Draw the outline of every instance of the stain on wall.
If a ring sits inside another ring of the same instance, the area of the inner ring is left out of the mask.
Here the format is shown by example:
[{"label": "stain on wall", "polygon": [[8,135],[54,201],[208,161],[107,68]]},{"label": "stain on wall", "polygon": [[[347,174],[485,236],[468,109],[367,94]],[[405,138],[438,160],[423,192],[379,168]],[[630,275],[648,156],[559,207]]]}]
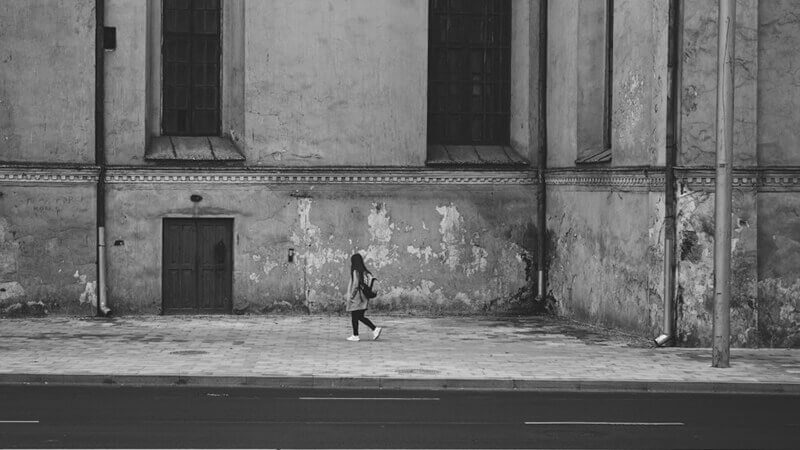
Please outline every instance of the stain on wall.
[{"label": "stain on wall", "polygon": [[[107,232],[110,241],[124,240],[125,246],[109,246],[109,299],[116,311],[158,313],[161,303],[161,225],[163,217],[234,217],[234,310],[238,312],[265,313],[280,311],[343,312],[350,256],[359,251],[378,280],[379,297],[371,304],[374,309],[396,312],[480,313],[487,308],[499,308],[530,285],[530,262],[535,256],[530,230],[534,222],[535,198],[528,187],[479,188],[442,186],[432,190],[426,187],[410,187],[399,191],[389,186],[369,186],[368,190],[342,186],[244,187],[211,189],[207,186],[179,187],[172,189],[131,189],[117,184],[109,191],[109,201],[119,206],[109,213]],[[205,199],[196,210],[188,199],[195,192]],[[289,248],[294,250],[293,262],[288,261]],[[145,200],[159,197],[158,203]]]},{"label": "stain on wall", "polygon": [[0,84],[0,145],[3,161],[33,161],[91,163],[94,158],[94,2],[89,0],[29,0],[4,2],[0,12],[0,72],[2,76]]}]

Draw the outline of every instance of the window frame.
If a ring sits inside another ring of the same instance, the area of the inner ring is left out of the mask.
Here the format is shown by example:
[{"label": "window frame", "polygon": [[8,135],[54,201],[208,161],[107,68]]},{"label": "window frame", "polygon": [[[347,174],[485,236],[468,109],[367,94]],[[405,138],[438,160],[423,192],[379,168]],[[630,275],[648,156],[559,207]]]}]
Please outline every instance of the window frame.
[{"label": "window frame", "polygon": [[[186,137],[221,136],[223,116],[223,40],[224,36],[223,29],[224,25],[223,16],[223,0],[217,0],[216,10],[218,18],[216,30],[216,81],[216,119],[212,129],[202,130],[195,130],[193,126],[194,98],[193,90],[197,87],[192,82],[192,67],[195,63],[192,41],[197,36],[208,36],[212,34],[199,34],[194,32],[194,19],[189,20],[189,31],[184,33],[168,31],[166,26],[168,13],[167,0],[160,0],[161,11],[160,44],[160,103],[159,107],[160,113],[159,126],[160,136]],[[167,123],[168,117],[166,104],[169,86],[166,81],[168,35],[176,36],[188,36],[190,42],[188,54],[187,71],[189,81],[186,87],[189,91],[187,98],[188,103],[186,120],[187,128],[185,132],[168,130]],[[188,0],[190,15],[195,12],[193,1]]]},{"label": "window frame", "polygon": [[[482,12],[450,11],[446,4],[443,10],[437,8],[438,0],[429,0],[429,10],[427,94],[428,107],[427,118],[427,146],[493,146],[510,147],[512,139],[511,133],[512,115],[512,79],[513,11],[513,0],[503,0],[500,8],[492,10],[492,6],[501,3],[496,0],[486,0]],[[456,72],[451,70],[435,71],[438,62],[447,67],[448,61],[442,62],[438,59],[454,50],[468,51],[482,49],[483,61],[480,78],[471,80],[469,74],[474,73],[466,67],[461,78],[452,76]],[[484,39],[478,41],[462,40],[454,44],[449,34],[440,35],[450,30],[440,28],[443,16],[448,27],[451,16],[479,17],[484,26]],[[449,97],[452,87],[463,85],[460,111],[452,112],[448,107],[452,105],[450,98],[442,103],[436,97]],[[454,114],[467,117],[458,136],[447,136],[448,118]],[[474,99],[474,95],[465,95],[468,86],[475,93],[475,87],[480,86],[480,111],[472,111],[468,104]],[[499,39],[492,43],[487,25],[493,17],[500,21],[495,31],[499,33]],[[473,125],[479,116],[481,137],[475,140]],[[489,102],[499,103],[499,111],[489,111]],[[486,93],[491,85],[498,93],[491,99]],[[493,53],[500,55],[495,58],[496,65],[491,65],[493,61],[487,61],[487,56]],[[437,121],[434,116],[442,117],[440,127],[433,126]],[[491,116],[500,116],[499,122],[491,124]],[[489,79],[486,74],[497,74]]]}]

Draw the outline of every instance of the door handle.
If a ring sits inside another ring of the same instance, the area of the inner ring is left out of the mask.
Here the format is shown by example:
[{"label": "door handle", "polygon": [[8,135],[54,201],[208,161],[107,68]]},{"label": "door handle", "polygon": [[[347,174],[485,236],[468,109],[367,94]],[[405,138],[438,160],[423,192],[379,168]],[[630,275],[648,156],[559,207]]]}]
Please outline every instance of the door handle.
[{"label": "door handle", "polygon": [[214,246],[214,255],[215,263],[219,264],[223,264],[225,262],[226,252],[226,247],[223,241],[221,240]]}]

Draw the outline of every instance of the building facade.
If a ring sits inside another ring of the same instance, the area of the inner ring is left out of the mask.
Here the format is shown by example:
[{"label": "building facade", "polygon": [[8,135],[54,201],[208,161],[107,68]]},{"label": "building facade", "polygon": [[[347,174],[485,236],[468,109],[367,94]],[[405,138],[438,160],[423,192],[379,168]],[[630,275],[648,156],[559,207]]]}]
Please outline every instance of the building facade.
[{"label": "building facade", "polygon": [[[360,251],[378,279],[381,294],[372,307],[391,312],[484,314],[534,302],[537,292],[550,292],[561,314],[646,335],[661,333],[665,305],[675,310],[678,343],[707,346],[711,339],[716,71],[716,1],[527,0],[35,0],[2,2],[0,11],[0,307],[7,311],[32,302],[56,314],[92,313],[100,296],[116,314],[342,312],[350,254]],[[737,34],[732,336],[734,346],[797,346],[800,342],[800,220],[797,215],[800,181],[794,62],[800,61],[797,1],[738,1]]]}]

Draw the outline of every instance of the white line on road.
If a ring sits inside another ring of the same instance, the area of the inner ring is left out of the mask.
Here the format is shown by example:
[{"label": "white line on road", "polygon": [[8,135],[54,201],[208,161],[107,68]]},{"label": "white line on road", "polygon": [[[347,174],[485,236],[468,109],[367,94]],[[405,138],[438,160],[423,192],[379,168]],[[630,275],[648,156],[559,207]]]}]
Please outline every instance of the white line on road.
[{"label": "white line on road", "polygon": [[40,422],[37,420],[0,420],[0,424],[37,424]]},{"label": "white line on road", "polygon": [[591,421],[543,421],[539,422],[523,422],[527,425],[596,425],[619,426],[684,426],[686,423],[678,422],[613,422]]},{"label": "white line on road", "polygon": [[300,400],[348,400],[371,401],[439,401],[439,398],[425,397],[410,397],[406,398],[400,397],[299,397]]}]

